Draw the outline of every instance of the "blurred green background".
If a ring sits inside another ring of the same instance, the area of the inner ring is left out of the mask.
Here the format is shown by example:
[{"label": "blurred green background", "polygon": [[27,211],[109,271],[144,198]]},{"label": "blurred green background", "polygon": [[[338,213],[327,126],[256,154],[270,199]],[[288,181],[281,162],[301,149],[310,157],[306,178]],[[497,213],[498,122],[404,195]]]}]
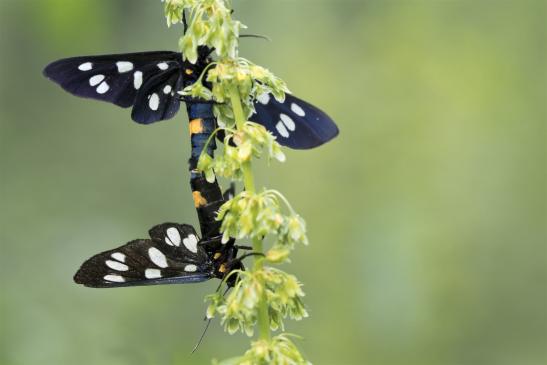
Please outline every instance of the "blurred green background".
[{"label": "blurred green background", "polygon": [[[314,364],[445,365],[538,365],[547,363],[546,150],[546,10],[545,1],[434,1],[430,0],[284,1],[235,1],[237,17],[249,26],[249,32],[269,35],[274,42],[244,39],[241,54],[272,70],[287,81],[294,93],[326,110],[338,123],[342,134],[334,141],[314,151],[288,152],[288,162],[258,167],[258,184],[280,189],[307,220],[311,246],[298,249],[288,270],[304,281],[311,318],[300,322],[288,322],[287,330],[305,337],[299,345]],[[93,290],[74,285],[72,275],[87,257],[145,235],[150,226],[164,221],[197,222],[188,185],[189,138],[184,112],[174,120],[146,127],[131,123],[129,112],[107,104],[75,98],[41,76],[41,69],[50,61],[67,56],[175,48],[181,28],[166,29],[160,0],[0,0],[1,240],[0,363],[12,365],[52,365],[199,364],[244,353],[250,341],[242,335],[228,336],[215,321],[197,355],[188,354],[203,329],[204,295],[215,290],[216,282],[199,285]]]}]

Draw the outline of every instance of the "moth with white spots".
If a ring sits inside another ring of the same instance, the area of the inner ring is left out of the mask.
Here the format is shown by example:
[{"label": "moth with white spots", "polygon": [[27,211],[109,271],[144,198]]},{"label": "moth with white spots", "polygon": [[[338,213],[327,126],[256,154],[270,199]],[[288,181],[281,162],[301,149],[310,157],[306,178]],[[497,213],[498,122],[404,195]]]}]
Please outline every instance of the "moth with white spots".
[{"label": "moth with white spots", "polygon": [[[209,239],[200,240],[192,226],[184,224],[170,223],[164,223],[153,227],[149,231],[150,239],[137,239],[115,249],[103,252],[90,258],[83,264],[74,277],[75,282],[86,286],[99,288],[201,282],[213,278],[223,279],[230,271],[244,268],[237,258],[238,247],[234,245],[234,241],[222,245],[220,236]],[[227,285],[234,285],[237,276],[231,276]]]},{"label": "moth with white spots", "polygon": [[[45,76],[59,84],[67,91],[75,95],[109,102],[124,108],[133,107],[131,119],[141,124],[149,124],[174,117],[179,110],[181,100],[178,93],[189,80],[194,82],[211,61],[208,57],[210,53],[201,48],[197,64],[191,64],[187,61],[183,61],[181,53],[167,51],[132,53],[68,58],[59,60],[48,65],[44,71]],[[256,112],[249,119],[263,125],[275,136],[280,144],[295,149],[307,149],[316,147],[336,137],[339,132],[336,125],[329,116],[319,109],[289,94],[282,100],[276,100],[271,94],[263,94],[258,97],[255,103]],[[199,100],[185,102],[198,103]]]}]

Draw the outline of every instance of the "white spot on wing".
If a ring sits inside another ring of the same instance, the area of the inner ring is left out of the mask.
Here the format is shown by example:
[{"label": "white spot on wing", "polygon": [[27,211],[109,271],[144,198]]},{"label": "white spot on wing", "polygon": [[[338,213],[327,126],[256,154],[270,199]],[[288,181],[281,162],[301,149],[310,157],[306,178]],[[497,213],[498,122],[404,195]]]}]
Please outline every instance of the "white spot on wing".
[{"label": "white spot on wing", "polygon": [[169,66],[168,65],[166,62],[160,62],[162,63],[158,63],[157,65],[160,70],[167,70]]},{"label": "white spot on wing", "polygon": [[165,242],[170,245],[173,246],[180,246],[181,242],[181,237],[179,232],[175,227],[171,227],[166,230],[166,233],[167,237],[165,238]]},{"label": "white spot on wing", "polygon": [[152,247],[148,249],[148,254],[152,262],[157,266],[161,268],[165,268],[168,267],[167,259],[166,258],[164,254],[156,248]]},{"label": "white spot on wing", "polygon": [[149,279],[161,278],[161,271],[157,269],[146,269],[145,272],[145,277]]},{"label": "white spot on wing", "polygon": [[83,71],[87,71],[91,70],[93,66],[91,62],[87,62],[80,64],[78,67],[79,70]]},{"label": "white spot on wing", "polygon": [[197,253],[197,245],[198,241],[196,236],[192,234],[183,240],[183,242],[184,246],[190,251],[194,253]]},{"label": "white spot on wing", "polygon": [[118,275],[107,275],[102,278],[105,280],[111,282],[125,282],[125,280],[122,276]]},{"label": "white spot on wing", "polygon": [[114,270],[119,271],[128,271],[129,269],[130,268],[126,265],[117,261],[107,260],[105,263],[108,267]]},{"label": "white spot on wing", "polygon": [[297,115],[301,117],[303,117],[306,115],[304,110],[301,107],[295,103],[291,103],[291,110]]},{"label": "white spot on wing", "polygon": [[265,93],[256,98],[261,104],[266,105],[268,104],[271,98],[269,94],[267,93]]},{"label": "white spot on wing", "polygon": [[283,123],[290,131],[294,131],[296,126],[295,125],[294,121],[288,116],[284,114],[280,114],[280,118]]},{"label": "white spot on wing", "polygon": [[90,76],[89,82],[90,86],[95,86],[102,82],[105,78],[105,76],[101,74],[97,74],[99,75],[95,75],[91,77]]},{"label": "white spot on wing", "polygon": [[106,93],[110,88],[106,81],[104,81],[96,88],[97,93],[102,94]]},{"label": "white spot on wing", "polygon": [[134,87],[137,91],[142,85],[143,81],[143,73],[140,71],[136,71],[133,76],[134,80]]},{"label": "white spot on wing", "polygon": [[133,63],[125,61],[120,61],[116,63],[116,64],[119,73],[125,73],[130,71],[133,70]]},{"label": "white spot on wing", "polygon": [[167,95],[168,94],[172,91],[172,87],[170,85],[166,85],[163,90],[163,93]]},{"label": "white spot on wing", "polygon": [[284,124],[281,121],[276,124],[276,128],[278,132],[282,137],[287,138],[289,137],[289,133],[286,128]]},{"label": "white spot on wing", "polygon": [[149,106],[151,110],[156,111],[158,110],[159,106],[159,102],[160,100],[158,94],[155,93],[151,95],[149,101]]},{"label": "white spot on wing", "polygon": [[192,264],[188,265],[186,265],[184,269],[185,272],[193,272],[197,271],[197,266]]},{"label": "white spot on wing", "polygon": [[126,256],[125,254],[118,252],[114,252],[116,253],[111,254],[111,257],[118,261],[123,262],[125,262]]}]

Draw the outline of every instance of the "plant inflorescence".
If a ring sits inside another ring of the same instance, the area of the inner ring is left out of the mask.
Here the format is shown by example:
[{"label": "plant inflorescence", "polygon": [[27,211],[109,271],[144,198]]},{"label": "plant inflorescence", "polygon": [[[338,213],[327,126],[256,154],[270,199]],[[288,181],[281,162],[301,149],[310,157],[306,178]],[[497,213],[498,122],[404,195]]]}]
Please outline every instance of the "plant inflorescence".
[{"label": "plant inflorescence", "polygon": [[[252,166],[254,159],[264,157],[269,160],[285,161],[285,156],[272,134],[261,125],[247,121],[254,111],[254,101],[266,94],[272,95],[278,100],[283,100],[288,89],[285,82],[266,69],[240,56],[238,48],[240,31],[246,27],[232,17],[231,1],[227,0],[164,0],[168,26],[186,22],[187,28],[179,43],[183,56],[191,62],[196,62],[199,54],[198,48],[203,46],[214,50],[215,61],[210,64],[196,82],[182,91],[184,96],[215,101],[214,110],[219,129],[212,134],[213,139],[218,131],[223,130],[223,150],[214,157],[204,152],[199,159],[198,168],[210,181],[214,181],[216,175],[243,182],[244,190],[226,203],[219,210],[218,219],[222,221],[221,229],[225,242],[231,237],[238,239],[250,239],[253,243],[253,251],[260,254],[255,257],[254,265],[246,271],[236,270],[229,275],[238,275],[238,282],[227,296],[217,293],[207,296],[208,305],[207,318],[219,317],[226,331],[231,334],[240,331],[249,336],[258,335],[245,355],[219,362],[224,365],[233,364],[247,365],[262,364],[308,364],[294,344],[289,334],[283,333],[273,336],[272,331],[284,331],[284,318],[299,320],[308,316],[303,301],[302,285],[295,277],[274,266],[288,261],[290,253],[297,244],[307,244],[305,222],[293,209],[281,193],[274,190],[256,189]],[[273,245],[265,250],[263,243],[266,236],[274,236]]]}]

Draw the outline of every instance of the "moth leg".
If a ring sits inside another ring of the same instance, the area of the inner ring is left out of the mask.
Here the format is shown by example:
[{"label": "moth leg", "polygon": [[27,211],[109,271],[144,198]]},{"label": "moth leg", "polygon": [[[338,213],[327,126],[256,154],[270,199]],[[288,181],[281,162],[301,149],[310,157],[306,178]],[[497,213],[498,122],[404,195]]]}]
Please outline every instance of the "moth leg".
[{"label": "moth leg", "polygon": [[264,254],[260,252],[252,252],[245,254],[228,262],[227,265],[228,267],[232,267],[236,264],[241,263],[243,259],[244,259],[251,256],[260,256],[265,257],[265,254]]},{"label": "moth leg", "polygon": [[188,25],[186,15],[186,10],[184,9],[182,13],[182,19],[184,32],[182,33],[185,34],[188,30]]}]

